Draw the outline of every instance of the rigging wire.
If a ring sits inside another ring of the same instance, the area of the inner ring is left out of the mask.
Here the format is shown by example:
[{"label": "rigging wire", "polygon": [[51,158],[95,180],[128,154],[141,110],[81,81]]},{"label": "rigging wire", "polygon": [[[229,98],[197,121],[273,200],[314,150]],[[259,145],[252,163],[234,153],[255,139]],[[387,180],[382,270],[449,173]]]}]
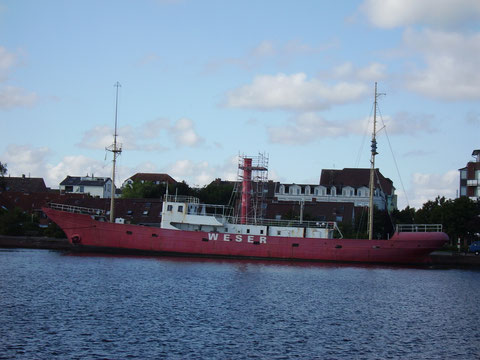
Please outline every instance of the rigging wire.
[{"label": "rigging wire", "polygon": [[355,163],[354,168],[358,168],[360,163],[361,157],[364,152],[364,149],[367,137],[368,137],[370,120],[372,116],[374,105],[372,103],[372,107],[369,115],[366,122],[366,126],[364,127],[364,131],[362,140],[359,151],[358,150],[357,157]]},{"label": "rigging wire", "polygon": [[397,173],[397,175],[399,178],[402,188],[402,192],[403,190],[406,199],[407,205],[408,206],[410,206],[407,194],[399,169],[396,159],[390,140],[387,130],[387,128],[379,110],[380,119],[381,119],[387,140],[392,156]]}]

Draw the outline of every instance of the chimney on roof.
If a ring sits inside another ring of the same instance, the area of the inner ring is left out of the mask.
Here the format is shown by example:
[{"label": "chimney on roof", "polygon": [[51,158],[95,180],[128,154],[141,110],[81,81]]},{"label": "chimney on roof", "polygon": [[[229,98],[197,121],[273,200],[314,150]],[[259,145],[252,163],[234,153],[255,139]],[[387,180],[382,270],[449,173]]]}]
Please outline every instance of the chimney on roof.
[{"label": "chimney on roof", "polygon": [[472,153],[472,155],[475,159],[475,162],[480,162],[480,150],[476,149],[478,150],[474,150]]},{"label": "chimney on roof", "polygon": [[25,174],[22,174],[22,178],[25,179]]}]

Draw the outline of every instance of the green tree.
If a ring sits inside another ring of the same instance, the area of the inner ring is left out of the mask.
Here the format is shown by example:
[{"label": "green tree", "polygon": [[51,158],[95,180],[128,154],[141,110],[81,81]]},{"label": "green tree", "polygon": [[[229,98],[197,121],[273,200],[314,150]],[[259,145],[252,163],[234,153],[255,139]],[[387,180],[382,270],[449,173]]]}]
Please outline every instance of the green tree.
[{"label": "green tree", "polygon": [[213,181],[209,185],[202,187],[204,188],[197,189],[196,194],[199,198],[201,202],[206,203],[220,205],[228,205],[231,199],[234,186],[234,184],[232,183]]},{"label": "green tree", "polygon": [[5,188],[5,182],[3,178],[7,173],[7,164],[4,164],[0,162],[0,190],[4,190]]}]

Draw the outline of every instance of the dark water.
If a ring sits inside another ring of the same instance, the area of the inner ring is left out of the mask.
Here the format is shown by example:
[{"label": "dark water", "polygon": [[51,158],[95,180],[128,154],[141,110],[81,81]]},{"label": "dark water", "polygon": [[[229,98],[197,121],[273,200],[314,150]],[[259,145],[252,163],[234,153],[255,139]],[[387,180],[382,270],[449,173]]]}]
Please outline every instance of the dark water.
[{"label": "dark water", "polygon": [[41,250],[0,250],[0,359],[151,359],[474,359],[480,358],[480,271],[444,270],[241,261],[83,255]]}]

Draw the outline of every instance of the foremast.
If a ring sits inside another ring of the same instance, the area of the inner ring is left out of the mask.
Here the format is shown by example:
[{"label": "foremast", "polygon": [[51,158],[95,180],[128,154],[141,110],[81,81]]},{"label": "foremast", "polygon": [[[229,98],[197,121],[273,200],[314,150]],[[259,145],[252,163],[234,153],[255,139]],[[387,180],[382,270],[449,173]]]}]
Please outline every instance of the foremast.
[{"label": "foremast", "polygon": [[118,102],[118,96],[119,88],[122,85],[117,81],[114,85],[116,88],[115,116],[114,140],[112,145],[105,150],[109,151],[113,153],[112,170],[112,186],[110,208],[110,222],[115,222],[115,198],[116,188],[115,184],[116,164],[116,159],[120,154],[122,150],[121,145],[117,143],[117,136],[118,138],[117,129]]}]

